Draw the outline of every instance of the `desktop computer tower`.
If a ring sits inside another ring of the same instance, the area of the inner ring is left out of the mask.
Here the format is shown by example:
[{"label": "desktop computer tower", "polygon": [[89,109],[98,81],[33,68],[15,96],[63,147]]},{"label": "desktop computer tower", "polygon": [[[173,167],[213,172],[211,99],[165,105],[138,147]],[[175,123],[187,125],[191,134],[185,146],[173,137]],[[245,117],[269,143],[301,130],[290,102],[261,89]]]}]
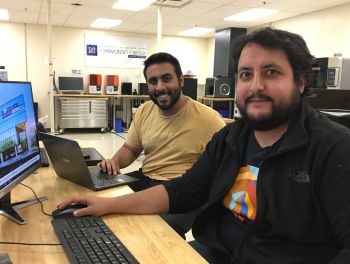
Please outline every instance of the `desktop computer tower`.
[{"label": "desktop computer tower", "polygon": [[234,87],[232,78],[226,77],[215,77],[211,78],[207,78],[206,80],[205,87],[205,96],[207,97],[222,98],[233,98],[234,96]]},{"label": "desktop computer tower", "polygon": [[90,74],[89,77],[89,93],[92,94],[101,94],[103,93],[102,84],[102,75],[100,74]]},{"label": "desktop computer tower", "polygon": [[197,78],[184,78],[184,85],[182,90],[183,94],[190,97],[195,100],[197,100],[197,82],[198,84]]},{"label": "desktop computer tower", "polygon": [[130,82],[122,82],[121,85],[121,94],[124,95],[131,95],[132,93],[132,83]]},{"label": "desktop computer tower", "polygon": [[117,94],[119,93],[118,89],[119,85],[119,76],[117,75],[106,75],[105,79],[106,87],[106,94]]}]

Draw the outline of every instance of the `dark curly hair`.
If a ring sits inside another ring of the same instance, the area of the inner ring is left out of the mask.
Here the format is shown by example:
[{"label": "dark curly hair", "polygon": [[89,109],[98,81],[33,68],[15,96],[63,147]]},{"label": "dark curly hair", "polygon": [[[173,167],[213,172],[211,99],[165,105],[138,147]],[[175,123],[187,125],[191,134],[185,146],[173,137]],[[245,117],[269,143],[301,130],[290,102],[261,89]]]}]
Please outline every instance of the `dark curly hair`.
[{"label": "dark curly hair", "polygon": [[143,73],[146,80],[147,80],[146,73],[146,69],[147,71],[148,67],[154,64],[163,63],[169,63],[173,65],[176,73],[177,77],[179,77],[183,74],[182,73],[181,67],[179,62],[175,57],[168,53],[162,52],[157,53],[153,54],[147,58],[144,62],[144,68]]},{"label": "dark curly hair", "polygon": [[250,34],[244,35],[237,39],[233,47],[234,72],[237,73],[238,63],[242,50],[248,43],[255,43],[265,48],[274,50],[277,49],[282,50],[286,55],[292,68],[294,77],[294,81],[298,84],[301,76],[305,75],[306,81],[305,87],[303,95],[309,95],[308,74],[315,60],[315,56],[311,55],[304,39],[299,35],[286,31],[275,29],[270,27],[266,27],[255,31]]}]

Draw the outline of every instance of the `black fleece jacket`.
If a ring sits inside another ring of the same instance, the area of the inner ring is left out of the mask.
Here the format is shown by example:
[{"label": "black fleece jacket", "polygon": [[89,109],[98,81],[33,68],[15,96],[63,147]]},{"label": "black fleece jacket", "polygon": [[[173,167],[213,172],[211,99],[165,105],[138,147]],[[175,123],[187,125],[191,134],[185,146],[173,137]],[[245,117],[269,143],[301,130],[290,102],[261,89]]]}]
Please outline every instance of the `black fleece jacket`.
[{"label": "black fleece jacket", "polygon": [[204,209],[193,224],[192,232],[196,240],[222,251],[231,256],[232,263],[289,264],[333,263],[331,264],[350,263],[350,130],[333,122],[303,102],[297,114],[293,119],[278,148],[260,167],[257,183],[257,211],[255,220],[244,239],[237,245],[234,252],[229,252],[224,248],[217,235],[218,211],[222,205],[223,198],[234,182],[242,162],[246,139],[250,132],[246,124],[241,120],[228,125],[218,132],[208,144],[206,150],[197,162],[182,177],[163,183],[169,195],[170,213],[180,213],[205,205]]}]

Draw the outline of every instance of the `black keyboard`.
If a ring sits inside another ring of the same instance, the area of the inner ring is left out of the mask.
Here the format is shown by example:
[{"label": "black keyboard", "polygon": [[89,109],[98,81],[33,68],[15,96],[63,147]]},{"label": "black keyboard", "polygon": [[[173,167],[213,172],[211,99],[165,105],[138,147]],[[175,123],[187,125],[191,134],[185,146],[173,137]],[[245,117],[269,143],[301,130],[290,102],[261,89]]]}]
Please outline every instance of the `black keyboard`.
[{"label": "black keyboard", "polygon": [[40,155],[42,167],[48,167],[49,165],[49,160],[46,150],[44,148],[40,148]]},{"label": "black keyboard", "polygon": [[78,264],[94,264],[98,263],[129,264],[139,263],[123,244],[103,221],[100,217],[95,217],[89,216],[87,217],[75,217],[60,219],[53,219],[52,224],[71,263]]}]

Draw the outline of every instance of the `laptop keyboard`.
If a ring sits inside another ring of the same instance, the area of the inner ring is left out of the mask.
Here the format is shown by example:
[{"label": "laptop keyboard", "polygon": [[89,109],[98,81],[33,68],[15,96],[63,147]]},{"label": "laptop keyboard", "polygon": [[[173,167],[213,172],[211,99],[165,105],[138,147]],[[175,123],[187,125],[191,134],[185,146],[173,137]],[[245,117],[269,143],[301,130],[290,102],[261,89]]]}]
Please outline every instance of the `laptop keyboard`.
[{"label": "laptop keyboard", "polygon": [[126,247],[109,228],[100,217],[94,217],[90,216],[88,217],[75,217],[60,219],[53,219],[52,224],[71,263],[77,264],[100,263],[125,264],[135,264],[139,263]]},{"label": "laptop keyboard", "polygon": [[102,187],[107,186],[105,187],[111,186],[115,186],[115,184],[121,182],[125,180],[116,178],[116,175],[111,175],[107,173],[100,172],[97,168],[89,168],[92,180],[94,183],[96,187]]}]

